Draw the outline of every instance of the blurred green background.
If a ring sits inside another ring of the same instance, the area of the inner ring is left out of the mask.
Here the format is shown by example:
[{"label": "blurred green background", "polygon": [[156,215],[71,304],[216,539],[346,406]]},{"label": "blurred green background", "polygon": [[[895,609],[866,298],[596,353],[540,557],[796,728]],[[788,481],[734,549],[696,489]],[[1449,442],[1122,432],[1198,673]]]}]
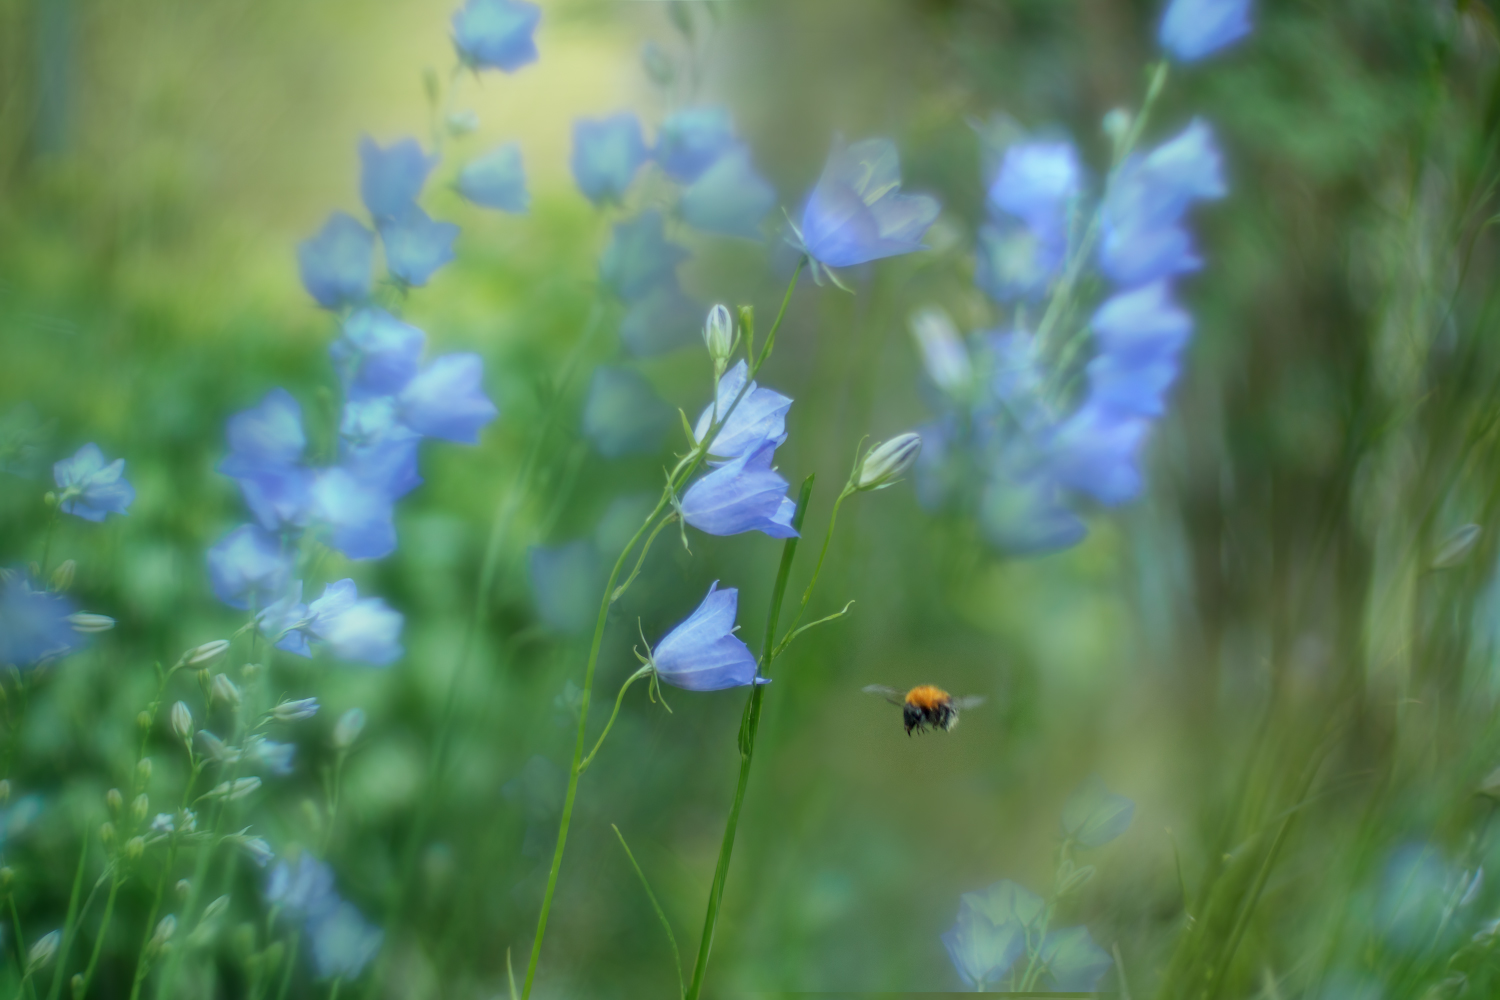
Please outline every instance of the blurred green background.
[{"label": "blurred green background", "polygon": [[[846,504],[812,613],[857,601],[850,617],[807,634],[777,665],[710,972],[709,994],[957,989],[942,943],[961,893],[1006,877],[1047,889],[1062,802],[1092,772],[1138,804],[1131,831],[1091,859],[1101,870],[1067,915],[1121,955],[1131,996],[1323,996],[1346,978],[1383,982],[1385,996],[1417,996],[1462,974],[1462,996],[1494,995],[1488,956],[1389,955],[1371,921],[1383,865],[1397,844],[1426,840],[1468,868],[1491,856],[1481,780],[1499,763],[1500,611],[1493,529],[1500,497],[1494,235],[1500,93],[1494,16],[1486,5],[1268,0],[1250,42],[1173,81],[1154,138],[1203,114],[1225,149],[1231,195],[1196,218],[1207,266],[1184,291],[1198,324],[1169,416],[1152,436],[1148,497],[1119,512],[1094,514],[1081,547],[1039,560],[1002,560],[977,544],[972,526],[923,513],[908,484]],[[705,99],[727,103],[784,205],[796,212],[835,135],[896,139],[908,184],[944,202],[928,251],[861,272],[853,296],[803,282],[762,381],[795,398],[778,467],[792,482],[818,475],[805,535],[818,543],[860,437],[884,438],[928,419],[907,314],[939,303],[972,330],[997,321],[971,280],[973,235],[983,212],[982,127],[997,115],[1073,136],[1097,168],[1108,158],[1102,115],[1139,101],[1158,8],[1122,0],[848,0],[679,3],[693,32],[674,25],[666,2],[545,2],[536,65],[462,91],[482,123],[435,176],[496,141],[521,140],[534,202],[524,218],[481,213],[439,190],[428,207],[463,226],[458,258],[406,310],[438,350],[478,350],[501,415],[476,449],[444,444],[423,451],[425,485],[398,507],[399,552],[346,571],[405,614],[407,657],[386,672],[278,657],[272,685],[325,703],[299,743],[300,766],[256,812],[256,829],[277,847],[314,842],[306,812],[336,713],[356,704],[370,713],[330,853],[343,892],[379,924],[394,906],[381,996],[502,996],[507,948],[524,964],[555,833],[587,640],[542,625],[526,571],[529,547],[597,536],[605,549],[624,540],[599,522],[614,501],[656,491],[665,456],[604,460],[577,436],[586,378],[556,381],[596,299],[596,262],[610,226],[574,189],[567,164],[573,118],[631,108],[653,127],[672,105],[639,68],[644,41],[703,66]],[[19,918],[39,932],[60,924],[81,840],[104,818],[103,791],[128,782],[137,713],[154,692],[153,665],[242,624],[209,593],[203,551],[244,516],[232,481],[215,473],[226,417],[285,385],[328,435],[333,325],[298,285],[294,249],[332,209],[357,206],[357,138],[427,134],[423,70],[449,67],[448,2],[4,0],[0,4],[0,414],[28,404],[48,431],[47,463],[90,441],[123,458],[139,495],[128,519],[63,522],[54,551],[80,561],[75,596],[120,624],[53,672],[31,703],[9,779],[45,802],[34,828],[5,848]],[[737,765],[734,735],[745,692],[670,693],[671,715],[636,691],[586,776],[541,965],[538,996],[669,996],[671,952],[610,827],[626,836],[688,953],[693,953]],[[594,711],[636,666],[630,648],[689,614],[711,581],[740,588],[743,634],[758,638],[780,547],[759,536],[694,538],[691,556],[666,532],[607,630]],[[761,249],[699,238],[685,281],[697,297],[775,312],[786,273]],[[951,734],[905,737],[897,712],[859,688],[924,682],[990,698]],[[519,504],[502,544],[501,573],[447,731],[439,731],[493,513],[511,497]],[[0,565],[38,559],[49,480],[0,475]],[[124,890],[95,996],[125,996],[149,891],[140,881]],[[693,348],[637,364],[671,405],[695,414],[708,398],[709,361]],[[244,981],[228,943],[182,989],[240,997]],[[1464,563],[1430,569],[1443,538],[1470,521],[1487,529]],[[151,737],[161,788],[183,769],[161,719]],[[258,920],[258,873],[240,872],[236,918]],[[619,360],[612,310],[585,363]],[[1469,907],[1474,920],[1500,912],[1500,892],[1487,886]],[[516,484],[536,435],[546,440],[536,476]],[[435,779],[430,761],[447,739],[452,767]],[[790,591],[806,584],[805,546]]]}]

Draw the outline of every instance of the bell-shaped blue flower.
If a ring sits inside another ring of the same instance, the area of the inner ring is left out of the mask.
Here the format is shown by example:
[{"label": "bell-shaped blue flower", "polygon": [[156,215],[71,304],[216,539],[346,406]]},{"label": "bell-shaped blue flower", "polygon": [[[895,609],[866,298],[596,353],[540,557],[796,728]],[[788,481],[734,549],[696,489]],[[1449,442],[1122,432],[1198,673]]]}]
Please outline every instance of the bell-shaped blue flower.
[{"label": "bell-shaped blue flower", "polygon": [[737,144],[729,111],[721,107],[701,107],[681,110],[671,115],[662,123],[653,156],[666,174],[679,181],[690,184]]},{"label": "bell-shaped blue flower", "polygon": [[301,280],[306,290],[324,308],[336,310],[363,301],[370,292],[372,281],[374,234],[346,212],[333,212],[317,235],[298,244],[298,258]]},{"label": "bell-shaped blue flower", "polygon": [[1180,352],[1191,336],[1193,325],[1192,317],[1173,300],[1170,285],[1164,281],[1158,281],[1111,297],[1095,312],[1090,325],[1100,353],[1130,359],[1174,356]]},{"label": "bell-shaped blue flower", "polygon": [[698,342],[705,310],[702,305],[681,291],[674,276],[632,302],[620,324],[619,336],[630,353],[637,357],[649,357],[668,352]]},{"label": "bell-shaped blue flower", "polygon": [[311,939],[314,962],[321,977],[348,980],[356,979],[368,964],[378,955],[383,942],[383,931],[367,922],[357,908],[346,901],[339,901],[333,909],[310,923],[308,929]]},{"label": "bell-shaped blue flower", "polygon": [[397,541],[393,518],[393,499],[382,483],[364,482],[347,468],[334,467],[318,471],[310,491],[313,516],[329,531],[328,544],[351,559],[379,559],[389,555],[396,547]]},{"label": "bell-shaped blue flower", "polygon": [[598,550],[590,539],[581,539],[570,543],[556,546],[534,546],[528,552],[529,577],[538,618],[550,629],[565,634],[586,632],[595,622],[599,608],[599,591],[607,577]]},{"label": "bell-shaped blue flower", "polygon": [[498,416],[498,409],[482,390],[483,360],[474,353],[450,353],[436,358],[407,384],[398,397],[400,418],[407,426],[421,434],[458,443],[478,444],[479,430]]},{"label": "bell-shaped blue flower", "polygon": [[1039,981],[1049,987],[1051,992],[1074,992],[1091,993],[1097,989],[1100,978],[1113,967],[1113,960],[1109,954],[1095,943],[1085,926],[1048,931],[1039,948],[1039,965],[1045,970]]},{"label": "bell-shaped blue flower", "polygon": [[771,464],[775,447],[780,442],[773,440],[763,442],[758,449],[711,471],[693,484],[681,498],[681,509],[685,522],[708,534],[726,536],[757,530],[776,538],[794,537],[798,533],[790,526],[797,505],[785,495],[788,482],[775,472]]},{"label": "bell-shaped blue flower", "polygon": [[293,558],[277,538],[257,525],[245,524],[231,531],[207,551],[207,563],[211,587],[218,598],[231,607],[241,609],[264,608],[283,597],[290,582]]},{"label": "bell-shaped blue flower", "polygon": [[62,657],[81,645],[81,637],[71,626],[68,617],[77,610],[65,596],[34,587],[21,571],[7,571],[0,575],[0,664],[23,669],[44,661]]},{"label": "bell-shaped blue flower", "polygon": [[[752,382],[745,388],[748,371],[747,362],[741,360],[719,379],[715,401],[703,410],[694,429],[695,440],[701,441],[715,421],[724,414],[728,415],[709,448],[709,464],[718,465],[746,456],[758,450],[768,441],[775,447],[785,440],[785,419],[793,400],[781,394]],[[733,405],[738,397],[738,406]]]},{"label": "bell-shaped blue flower", "polygon": [[456,185],[460,194],[469,201],[480,206],[512,213],[524,213],[530,203],[519,143],[510,142],[491,150],[464,167],[457,178]]},{"label": "bell-shaped blue flower", "polygon": [[382,148],[366,135],[361,138],[359,149],[362,164],[361,179],[361,196],[366,208],[378,222],[402,216],[415,205],[429,173],[438,160],[425,154],[415,139],[407,138]]},{"label": "bell-shaped blue flower", "polygon": [[580,191],[596,205],[621,201],[636,173],[648,156],[639,121],[633,113],[623,112],[600,120],[580,119],[574,123],[571,167]]},{"label": "bell-shaped blue flower", "polygon": [[1180,363],[1175,355],[1144,356],[1131,358],[1101,352],[1086,366],[1089,388],[1089,400],[1112,412],[1156,418],[1164,414],[1166,409],[1165,395],[1177,378]]},{"label": "bell-shaped blue flower", "polygon": [[1064,504],[1059,484],[1041,469],[1035,469],[1022,476],[996,474],[987,483],[981,496],[979,515],[980,528],[986,540],[997,549],[1018,556],[1035,556],[1063,550],[1078,544],[1087,535],[1087,528],[1081,519]]},{"label": "bell-shaped blue flower", "polygon": [[924,248],[920,240],[937,217],[940,205],[930,196],[902,194],[898,154],[894,143],[886,139],[872,139],[835,148],[803,210],[798,245],[811,259],[826,267],[847,267]]},{"label": "bell-shaped blue flower", "polygon": [[1212,54],[1242,39],[1251,32],[1250,13],[1251,0],[1171,0],[1160,25],[1159,40],[1163,48],[1183,62],[1194,62]]},{"label": "bell-shaped blue flower", "polygon": [[1039,931],[1045,902],[1023,887],[1009,880],[1003,880],[985,890],[965,893],[961,897],[959,912],[953,928],[942,935],[942,940],[960,976],[971,986],[978,990],[1003,978],[1012,968],[1025,949],[1032,931]]},{"label": "bell-shaped blue flower", "polygon": [[1044,239],[1016,219],[998,223],[985,223],[979,230],[976,248],[975,284],[996,302],[1007,303],[1020,299],[1034,299],[1043,295],[1060,273],[1066,258],[1066,239]]},{"label": "bell-shaped blue flower", "polygon": [[540,19],[540,7],[522,0],[468,0],[464,7],[454,14],[452,21],[454,46],[464,64],[476,70],[497,69],[509,73],[536,60],[538,55],[534,40],[534,31]]},{"label": "bell-shaped blue flower", "polygon": [[673,410],[656,393],[649,380],[633,369],[601,365],[593,373],[583,414],[583,434],[603,457],[612,458],[633,454],[650,454],[658,451],[673,419]]},{"label": "bell-shaped blue flower", "polygon": [[757,240],[762,237],[761,225],[766,216],[776,205],[777,193],[755,170],[747,147],[737,146],[725,153],[686,188],[679,197],[678,210],[684,222],[700,231]]},{"label": "bell-shaped blue flower", "polygon": [[420,329],[400,321],[383,309],[368,308],[356,311],[343,324],[341,337],[330,346],[330,353],[350,399],[364,399],[397,394],[417,375],[427,336]]},{"label": "bell-shaped blue flower", "polygon": [[295,745],[271,740],[259,736],[255,736],[246,741],[244,757],[251,763],[265,769],[268,773],[278,776],[290,775],[294,769]]},{"label": "bell-shaped blue flower", "polygon": [[1097,847],[1116,839],[1128,829],[1134,814],[1134,802],[1125,796],[1111,793],[1099,776],[1093,775],[1065,803],[1061,819],[1063,830],[1067,837],[1084,847]]},{"label": "bell-shaped blue flower", "polygon": [[299,922],[315,919],[333,910],[339,902],[335,889],[332,869],[304,851],[294,864],[281,859],[270,873],[263,894],[266,902],[278,907],[282,915]]},{"label": "bell-shaped blue flower", "polygon": [[988,193],[988,203],[992,210],[1015,216],[1039,233],[1065,235],[1070,207],[1080,193],[1083,172],[1072,143],[1052,141],[1017,142],[1008,148]]},{"label": "bell-shaped blue flower", "polygon": [[461,229],[453,223],[434,220],[413,203],[398,215],[381,219],[379,229],[389,273],[404,284],[414,287],[424,287],[435,272],[454,259],[453,244]]},{"label": "bell-shaped blue flower", "polygon": [[363,484],[381,491],[395,501],[423,483],[418,468],[418,447],[422,437],[399,420],[396,398],[386,396],[363,400],[350,400],[343,408],[339,430],[339,464]]},{"label": "bell-shaped blue flower", "polygon": [[275,530],[287,525],[302,525],[306,520],[313,473],[300,462],[306,443],[300,406],[286,390],[278,388],[270,391],[257,406],[236,414],[229,419],[227,430],[230,451],[217,470],[235,479],[252,513],[264,528]]},{"label": "bell-shaped blue flower", "polygon": [[601,255],[599,269],[601,282],[626,301],[636,301],[664,284],[674,281],[677,266],[690,255],[684,248],[665,239],[664,220],[659,210],[651,209],[628,221],[614,225],[612,240]]},{"label": "bell-shaped blue flower", "polygon": [[1048,470],[1059,485],[1091,495],[1106,506],[1115,506],[1136,498],[1143,488],[1143,478],[1137,466],[1138,455],[1150,427],[1149,420],[1114,410],[1089,399],[1050,435],[1045,447],[1049,455]]},{"label": "bell-shaped blue flower", "polygon": [[101,522],[111,513],[126,515],[136,495],[133,486],[123,478],[124,459],[107,462],[97,444],[87,443],[69,458],[55,462],[53,469],[55,483],[61,492],[58,498],[60,510],[90,521]]},{"label": "bell-shaped blue flower", "polygon": [[650,662],[656,674],[662,681],[685,690],[710,691],[770,682],[758,676],[757,660],[745,644],[736,637],[737,589],[718,590],[715,580],[704,600],[693,614],[660,640],[650,654]]},{"label": "bell-shaped blue flower", "polygon": [[312,642],[326,644],[333,654],[340,659],[386,667],[404,653],[399,641],[404,618],[378,598],[360,599],[354,581],[345,579],[327,585],[322,596],[308,605],[300,604],[300,583],[289,597],[268,608],[259,618],[261,632],[276,640],[277,647],[301,656],[311,656]]}]

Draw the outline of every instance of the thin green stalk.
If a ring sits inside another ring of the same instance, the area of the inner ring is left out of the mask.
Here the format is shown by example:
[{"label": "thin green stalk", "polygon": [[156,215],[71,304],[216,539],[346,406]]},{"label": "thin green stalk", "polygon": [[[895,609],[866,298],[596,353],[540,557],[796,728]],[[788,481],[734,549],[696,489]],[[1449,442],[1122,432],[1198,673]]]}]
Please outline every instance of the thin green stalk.
[{"label": "thin green stalk", "polygon": [[[7,902],[12,920],[19,966],[25,968],[27,961],[27,949],[20,919],[15,903],[15,897],[13,892],[8,892],[7,897]],[[17,993],[17,998],[23,995],[23,991],[29,988],[33,997],[35,996],[34,987],[30,987],[30,972],[23,976],[21,987]]]},{"label": "thin green stalk", "polygon": [[664,929],[673,953],[679,985],[679,996],[683,995],[685,991],[682,973],[682,967],[679,949],[669,921],[652,890],[642,869],[634,857],[617,826],[610,824],[616,834],[626,855],[639,878],[646,894]]},{"label": "thin green stalk", "polygon": [[47,995],[49,1000],[57,1000],[60,994],[68,956],[75,936],[75,927],[78,916],[81,889],[89,845],[89,838],[86,833],[82,838],[82,844],[76,869],[58,952],[56,957],[51,984]]},{"label": "thin green stalk", "polygon": [[150,943],[153,938],[166,881],[175,860],[176,840],[174,836],[166,861],[161,871],[147,919],[144,924],[143,936],[132,981],[130,1000],[138,1000],[142,985],[149,971],[148,952]]},{"label": "thin green stalk", "polygon": [[277,995],[277,1000],[286,1000],[290,981],[297,961],[301,937],[300,932],[294,930],[287,951],[285,961],[286,962]]},{"label": "thin green stalk", "polygon": [[[672,471],[658,503],[629,541],[615,562],[605,587],[590,646],[580,698],[578,728],[568,785],[559,824],[559,833],[539,915],[537,928],[522,990],[522,1000],[529,1000],[569,832],[585,744],[593,683],[609,609],[622,593],[616,589],[616,583],[626,560],[647,529],[664,511],[675,495],[677,487],[688,480],[707,457],[709,447],[748,391],[751,381],[770,352],[764,349],[758,358],[751,361],[749,375],[740,391],[722,416],[712,422],[707,433]],[[779,312],[768,335],[768,343],[773,342],[805,263],[800,261],[790,280]],[[799,521],[804,507],[799,506],[795,520]]]},{"label": "thin green stalk", "polygon": [[[702,990],[741,811],[746,793],[761,713],[764,685],[755,683],[750,694],[740,730],[739,745],[741,760],[737,787],[727,822],[706,911],[704,926],[691,984],[686,994],[686,1000],[697,1000]],[[771,598],[761,656],[760,672],[768,671],[775,652],[774,643],[778,620],[799,538],[795,535],[786,541]],[[814,476],[809,476],[803,484],[791,526],[800,534],[814,484]]]},{"label": "thin green stalk", "polygon": [[336,1000],[339,994],[342,981],[342,978],[336,978],[332,983],[329,991],[328,1000]]},{"label": "thin green stalk", "polygon": [[613,710],[593,749],[578,765],[579,770],[586,770],[601,748],[618,715],[625,693],[634,682],[652,673],[653,668],[649,665],[642,667],[628,678],[620,688]]},{"label": "thin green stalk", "polygon": [[101,955],[103,947],[112,918],[116,898],[123,879],[116,873],[111,876],[111,887],[106,899],[105,907],[100,926],[88,964],[83,974],[82,996],[86,996]]},{"label": "thin green stalk", "polygon": [[1035,949],[1029,947],[1030,955],[1026,969],[1019,988],[1022,993],[1029,991],[1035,984],[1035,978],[1039,976],[1042,970],[1038,966],[1042,950],[1045,946],[1046,934],[1055,911],[1056,899],[1044,909],[1042,921],[1039,928]]}]

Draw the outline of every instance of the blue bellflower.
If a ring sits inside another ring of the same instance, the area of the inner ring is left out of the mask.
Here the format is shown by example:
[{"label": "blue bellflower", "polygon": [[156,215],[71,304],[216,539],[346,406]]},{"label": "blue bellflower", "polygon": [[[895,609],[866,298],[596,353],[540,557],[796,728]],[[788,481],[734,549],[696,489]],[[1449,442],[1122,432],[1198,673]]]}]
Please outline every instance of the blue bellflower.
[{"label": "blue bellflower", "polygon": [[231,451],[218,466],[218,471],[235,479],[247,504],[259,523],[268,530],[274,531],[290,525],[299,526],[306,522],[313,473],[301,461],[306,442],[300,405],[285,389],[277,388],[270,391],[257,406],[235,414],[228,422],[226,434]]},{"label": "blue bellflower", "polygon": [[700,231],[755,240],[762,238],[762,222],[777,202],[776,191],[754,170],[748,147],[738,146],[723,155],[691,183],[682,193],[678,202],[678,212],[687,224]]},{"label": "blue bellflower", "polygon": [[637,300],[663,284],[675,281],[676,267],[689,256],[684,248],[665,239],[664,219],[659,211],[651,209],[630,220],[614,225],[612,240],[601,255],[599,269],[601,282],[627,302]]},{"label": "blue bellflower", "polygon": [[[747,362],[741,360],[722,376],[717,386],[715,401],[703,410],[694,429],[695,441],[701,441],[720,414],[729,414],[709,448],[709,465],[720,465],[748,455],[770,440],[775,448],[785,440],[785,418],[793,401],[788,397],[752,382],[745,388],[748,371]],[[731,412],[730,408],[744,390],[744,395]]]},{"label": "blue bellflower", "polygon": [[417,205],[411,204],[398,214],[380,219],[378,226],[389,273],[405,285],[415,287],[424,287],[436,271],[454,259],[453,244],[461,229],[452,223],[433,220]]},{"label": "blue bellflower", "polygon": [[1038,982],[1049,986],[1053,992],[1095,992],[1102,976],[1112,968],[1113,960],[1109,954],[1094,942],[1087,929],[1082,926],[1048,931],[1038,950],[1040,965],[1046,970]]},{"label": "blue bellflower", "polygon": [[599,366],[592,376],[583,414],[583,434],[603,457],[612,458],[633,454],[651,454],[658,451],[672,423],[673,411],[657,394],[649,381],[636,370],[609,366]]},{"label": "blue bellflower", "polygon": [[574,123],[571,168],[580,191],[596,205],[621,201],[636,173],[648,156],[639,121],[634,114],[623,112],[600,120],[580,119]]},{"label": "blue bellflower", "polygon": [[402,216],[416,203],[429,173],[438,161],[435,157],[429,158],[415,139],[407,138],[382,148],[366,135],[360,139],[359,149],[362,165],[360,188],[363,203],[377,222]]},{"label": "blue bellflower", "polygon": [[835,148],[803,210],[797,246],[822,268],[841,268],[924,249],[921,239],[937,217],[940,205],[930,196],[902,194],[899,161],[894,142],[878,138]]},{"label": "blue bellflower", "polygon": [[790,526],[797,504],[785,495],[788,484],[771,466],[777,440],[762,442],[758,448],[711,471],[691,485],[681,499],[681,512],[686,523],[708,534],[726,536],[757,530],[775,538],[795,537],[798,533]]},{"label": "blue bellflower", "polygon": [[1049,470],[1060,485],[1090,495],[1106,506],[1116,506],[1138,497],[1145,484],[1137,465],[1138,455],[1151,426],[1147,419],[1115,410],[1090,398],[1049,435],[1045,446],[1049,454]]},{"label": "blue bellflower", "polygon": [[266,609],[258,618],[260,630],[275,642],[277,647],[300,656],[311,657],[313,641],[326,644],[334,655],[341,659],[385,667],[405,653],[399,641],[404,618],[378,598],[360,599],[353,580],[345,579],[327,585],[322,596],[308,605],[301,604],[301,583],[294,585],[292,594]]},{"label": "blue bellflower", "polygon": [[383,942],[383,931],[367,922],[357,908],[345,901],[340,901],[333,908],[310,923],[308,929],[311,937],[314,962],[321,977],[352,980],[358,977],[364,969],[377,955]]},{"label": "blue bellflower", "polygon": [[470,202],[483,207],[519,214],[527,211],[529,199],[519,143],[511,142],[499,146],[466,165],[458,176],[456,184],[459,193]]},{"label": "blue bellflower", "polygon": [[1059,483],[1033,462],[1022,475],[997,473],[987,483],[981,495],[979,515],[980,528],[987,541],[998,549],[1019,556],[1040,555],[1069,548],[1081,541],[1087,534],[1086,524],[1065,504]]},{"label": "blue bellflower", "polygon": [[407,426],[423,435],[462,444],[477,444],[479,431],[498,416],[498,409],[483,391],[483,361],[478,354],[459,352],[440,356],[434,359],[406,385],[397,397],[401,419]]},{"label": "blue bellflower", "polygon": [[534,40],[534,32],[541,16],[540,7],[522,0],[468,0],[464,7],[454,14],[452,21],[454,46],[464,64],[475,70],[496,69],[509,73],[537,60],[538,54]]},{"label": "blue bellflower", "polygon": [[0,575],[0,663],[22,669],[66,655],[81,644],[80,636],[74,631],[67,617],[77,610],[65,596],[33,588],[30,581],[20,572],[8,571]]},{"label": "blue bellflower", "polygon": [[1066,142],[1021,142],[1008,147],[987,198],[993,221],[980,229],[975,282],[1000,303],[1042,295],[1060,272],[1066,259],[1071,209],[1081,190],[1082,172],[1074,147]]},{"label": "blue bellflower", "polygon": [[1159,28],[1159,41],[1163,48],[1182,62],[1194,62],[1213,54],[1245,37],[1251,31],[1250,12],[1251,0],[1171,0]]},{"label": "blue bellflower", "polygon": [[660,640],[650,654],[650,662],[656,674],[662,681],[685,690],[710,691],[770,682],[758,676],[757,661],[746,645],[736,637],[737,589],[718,590],[715,580],[701,605],[686,619]]},{"label": "blue bellflower", "polygon": [[301,280],[306,290],[321,307],[335,310],[361,302],[368,297],[372,282],[374,234],[362,224],[347,213],[333,212],[317,235],[299,244],[297,253]]},{"label": "blue bellflower", "polygon": [[55,483],[61,492],[58,499],[62,511],[93,522],[101,522],[111,513],[126,515],[136,495],[133,486],[123,478],[124,459],[107,462],[97,444],[87,443],[69,458],[55,462],[53,469]]},{"label": "blue bellflower", "polygon": [[681,182],[690,183],[696,180],[737,144],[729,111],[721,107],[683,109],[669,116],[661,125],[653,157],[667,175]]},{"label": "blue bellflower", "polygon": [[327,544],[351,559],[381,559],[394,551],[398,543],[394,523],[393,499],[384,482],[370,482],[360,479],[347,467],[333,467],[319,470],[310,489],[311,514],[328,531]]},{"label": "blue bellflower", "polygon": [[399,320],[383,309],[367,308],[354,313],[342,324],[342,336],[330,346],[330,352],[348,397],[354,401],[397,394],[416,376],[426,344],[426,335],[422,330]]},{"label": "blue bellflower", "polygon": [[1098,847],[1119,837],[1128,829],[1134,814],[1135,803],[1127,797],[1109,792],[1102,779],[1094,774],[1065,803],[1061,819],[1065,835],[1083,847]]},{"label": "blue bellflower", "polygon": [[1030,930],[1039,926],[1046,903],[1023,887],[1009,880],[1003,880],[985,890],[965,893],[961,896],[959,912],[953,928],[943,934],[941,938],[957,970],[966,983],[977,989],[1001,979],[1010,971],[1025,950]]},{"label": "blue bellflower", "polygon": [[314,858],[310,853],[302,852],[295,865],[283,859],[278,862],[268,877],[264,892],[265,901],[278,907],[283,915],[297,921],[305,921],[319,917],[333,910],[338,902],[333,873],[330,867]]},{"label": "blue bellflower", "polygon": [[245,524],[229,532],[207,551],[207,563],[211,586],[216,596],[228,606],[240,609],[263,608],[282,597],[289,583],[292,569],[290,555],[285,553],[279,540],[256,524]]}]

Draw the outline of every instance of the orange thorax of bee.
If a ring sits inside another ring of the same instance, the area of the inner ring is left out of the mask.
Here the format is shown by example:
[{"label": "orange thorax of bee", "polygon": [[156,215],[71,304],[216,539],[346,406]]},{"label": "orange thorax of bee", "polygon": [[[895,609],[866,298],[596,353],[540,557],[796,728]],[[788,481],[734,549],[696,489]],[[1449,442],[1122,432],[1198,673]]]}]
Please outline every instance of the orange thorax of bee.
[{"label": "orange thorax of bee", "polygon": [[926,712],[932,712],[942,707],[951,706],[953,700],[950,694],[944,690],[932,685],[921,685],[911,689],[905,696],[905,703]]}]

